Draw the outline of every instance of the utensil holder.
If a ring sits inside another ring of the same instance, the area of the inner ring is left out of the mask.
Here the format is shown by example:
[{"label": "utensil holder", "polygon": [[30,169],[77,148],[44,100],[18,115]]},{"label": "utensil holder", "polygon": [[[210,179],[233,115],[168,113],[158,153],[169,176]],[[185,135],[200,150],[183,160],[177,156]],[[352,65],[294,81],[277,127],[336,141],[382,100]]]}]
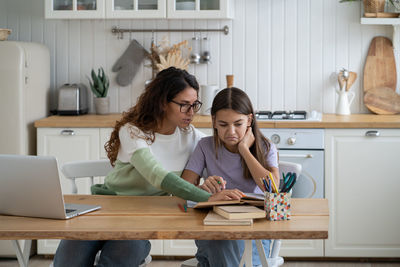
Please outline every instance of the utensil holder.
[{"label": "utensil holder", "polygon": [[280,193],[276,193],[264,192],[264,208],[266,212],[267,218],[268,220],[275,221],[286,220],[290,220],[291,216],[291,192]]}]

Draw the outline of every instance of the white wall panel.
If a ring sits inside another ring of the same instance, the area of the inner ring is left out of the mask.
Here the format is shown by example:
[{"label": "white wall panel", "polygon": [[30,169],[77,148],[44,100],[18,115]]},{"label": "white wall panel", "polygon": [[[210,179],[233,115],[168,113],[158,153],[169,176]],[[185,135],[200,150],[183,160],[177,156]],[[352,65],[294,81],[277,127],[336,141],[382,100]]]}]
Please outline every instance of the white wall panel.
[{"label": "white wall panel", "polygon": [[69,67],[70,69],[69,62],[70,62],[69,57],[69,27],[69,20],[58,20],[56,24],[56,42],[54,47],[56,54],[55,70],[56,76],[56,84],[57,88],[61,86],[66,83],[72,83],[77,81],[69,80]]},{"label": "white wall panel", "polygon": [[258,98],[257,90],[258,72],[257,68],[259,59],[257,55],[258,53],[258,14],[257,10],[258,8],[258,0],[248,0],[250,1],[245,1],[246,5],[245,10],[245,19],[246,17],[245,26],[245,51],[246,51],[244,59],[245,61],[245,87],[243,88],[249,96],[252,103],[257,103],[257,96]]},{"label": "white wall panel", "polygon": [[[211,64],[208,64],[207,69],[207,79],[206,83],[209,84],[215,84],[219,85],[220,73],[218,66],[222,65],[221,64],[220,59],[220,45],[221,39],[223,34],[222,34],[215,32],[210,32],[206,34],[205,34],[209,40],[210,46]],[[208,20],[207,23],[207,28],[210,29],[216,29],[224,27],[222,26],[218,20]],[[222,83],[221,86],[223,85]]]},{"label": "white wall panel", "polygon": [[323,31],[323,26],[321,22],[323,19],[323,1],[317,0],[311,0],[310,3],[310,70],[309,68],[310,86],[309,105],[306,109],[310,108],[312,110],[322,110],[322,101],[319,101],[322,99],[323,79],[323,68],[322,70],[323,62],[323,41],[322,37]]},{"label": "white wall panel", "polygon": [[7,28],[12,29],[12,34],[7,38],[10,40],[22,40],[25,38],[20,38],[19,27],[19,20],[20,16],[23,12],[23,10],[18,10],[18,1],[14,1],[6,0],[7,4],[6,9],[7,7],[7,27],[0,26],[2,27],[0,28]]},{"label": "white wall panel", "polygon": [[[68,23],[68,56],[68,81],[80,81],[81,79],[80,75],[81,71],[80,66],[81,58],[88,55],[82,54],[81,56],[80,49],[82,45],[81,42],[81,21],[77,20],[69,20]],[[90,60],[90,56],[86,59]]]},{"label": "white wall panel", "polygon": [[298,18],[297,22],[298,40],[298,57],[297,64],[298,76],[297,81],[296,108],[301,110],[308,109],[310,101],[310,73],[311,67],[310,63],[311,53],[310,40],[311,36],[310,13],[310,0],[303,0],[298,2]]},{"label": "white wall panel", "polygon": [[[149,73],[145,72],[145,66],[142,66],[137,69],[137,71],[136,75],[132,82],[131,93],[131,100],[132,98],[131,104],[135,104],[139,95],[143,92],[144,86],[144,81],[145,81],[151,78],[151,73]],[[133,39],[137,40],[140,44],[144,45],[145,41],[145,34],[140,32],[130,33],[129,38],[133,40]],[[144,27],[144,22],[142,21],[132,21],[131,24],[131,28],[136,29],[143,29]],[[148,46],[143,46],[149,51],[150,51],[150,47]],[[151,43],[151,36],[147,36],[146,39],[149,38]],[[124,37],[127,39],[128,35]],[[122,50],[125,51],[125,49]],[[128,103],[125,104],[128,105]],[[125,109],[127,108],[126,106]]]},{"label": "white wall panel", "polygon": [[284,62],[284,42],[285,44],[284,36],[285,14],[285,1],[276,0],[272,0],[272,4],[271,8],[272,12],[272,29],[270,38],[272,39],[271,48],[271,93],[270,97],[272,102],[271,103],[271,110],[282,110],[284,102]]},{"label": "white wall panel", "polygon": [[[0,0],[0,27],[14,30],[8,40],[30,41],[43,43],[49,47],[51,56],[51,108],[56,109],[56,89],[64,83],[82,82],[88,85],[87,76],[92,68],[104,67],[111,79],[110,95],[112,112],[122,112],[134,104],[144,88],[144,81],[151,78],[151,69],[143,65],[138,68],[138,72],[130,86],[122,87],[115,83],[116,73],[111,72],[111,67],[128,46],[132,38],[136,39],[149,51],[153,34],[158,44],[165,35],[173,43],[191,39],[195,33],[139,33],[125,34],[124,40],[118,40],[110,31],[112,26],[128,27],[140,29],[163,28],[221,28],[227,24],[230,29],[229,35],[218,33],[200,34],[210,38],[211,65],[190,65],[189,72],[195,74],[201,84],[217,84],[222,88],[226,87],[225,74],[235,74],[234,85],[245,90],[249,95],[256,109],[288,110],[303,109],[310,111],[315,109],[327,113],[334,113],[336,103],[337,73],[343,66],[358,73],[358,78],[351,90],[357,94],[351,108],[352,113],[368,113],[363,104],[362,74],[366,56],[370,42],[374,36],[392,36],[392,26],[381,26],[361,25],[359,21],[360,13],[360,2],[341,4],[336,0],[234,0],[235,16],[232,20],[44,20],[44,0]],[[90,100],[90,112],[94,112],[93,104]]]},{"label": "white wall panel", "polygon": [[[198,64],[195,66],[195,70],[193,74],[195,74],[197,79],[198,79],[199,84],[207,84],[207,68],[208,66],[204,64]],[[206,29],[207,27],[207,20],[196,20],[194,24],[195,26],[195,28],[202,29]],[[207,33],[201,33],[200,36],[201,39],[207,35]],[[171,36],[180,35],[182,35],[179,33],[172,33]],[[175,39],[175,42],[179,42],[179,40]],[[170,27],[172,28],[173,23],[172,25],[170,22]],[[172,40],[174,40],[173,37]]]},{"label": "white wall panel", "polygon": [[[79,60],[78,64],[80,69],[79,78],[80,82],[86,84],[90,93],[91,91],[90,86],[87,78],[91,76],[91,71],[93,67],[94,57],[93,51],[94,45],[94,26],[95,20],[82,20],[80,23],[80,46],[78,47],[79,53],[81,57],[85,57],[85,60]],[[89,110],[93,110],[92,107],[93,104],[92,101],[89,101]],[[89,95],[92,96],[91,92]],[[92,99],[92,97],[89,98]]]},{"label": "white wall panel", "polygon": [[264,110],[270,110],[272,101],[271,98],[271,61],[272,51],[271,47],[272,41],[271,35],[272,29],[272,5],[271,1],[258,0],[258,5],[258,46],[258,56],[259,58],[257,67],[258,75],[258,99],[256,103],[253,103],[256,108]]},{"label": "white wall panel", "polygon": [[[233,73],[229,73],[234,75],[234,86],[246,90],[245,83],[245,56],[246,52],[245,31],[245,22],[246,24],[245,15],[246,1],[235,1],[235,18],[232,23],[232,30],[231,28],[232,36],[232,57]],[[222,87],[225,88],[226,84]]]},{"label": "white wall panel", "polygon": [[298,16],[297,11],[298,0],[287,0],[284,13],[284,57],[283,61],[284,75],[285,79],[282,81],[284,82],[283,89],[283,110],[296,110],[296,96],[297,92],[296,88],[297,80],[297,76],[298,48],[297,50],[298,45],[297,24],[297,20]]},{"label": "white wall panel", "polygon": [[6,26],[7,24],[7,4],[6,0],[0,0],[0,25],[4,25],[2,27]]},{"label": "white wall panel", "polygon": [[335,113],[335,87],[337,83],[337,77],[333,73],[340,71],[336,69],[335,62],[336,52],[335,48],[336,28],[336,7],[337,1],[324,1],[323,12],[323,18],[322,22],[323,28],[323,32],[322,36],[323,42],[323,80],[322,97],[321,102],[323,103],[322,110],[327,113]]},{"label": "white wall panel", "polygon": [[233,74],[233,56],[232,49],[233,45],[232,32],[232,20],[221,20],[220,28],[224,27],[226,25],[228,26],[230,30],[230,34],[226,35],[225,34],[221,34],[219,35],[220,39],[219,54],[219,60],[220,66],[216,68],[219,70],[219,83],[220,88],[225,88],[227,84],[226,83],[226,75],[229,74]]}]

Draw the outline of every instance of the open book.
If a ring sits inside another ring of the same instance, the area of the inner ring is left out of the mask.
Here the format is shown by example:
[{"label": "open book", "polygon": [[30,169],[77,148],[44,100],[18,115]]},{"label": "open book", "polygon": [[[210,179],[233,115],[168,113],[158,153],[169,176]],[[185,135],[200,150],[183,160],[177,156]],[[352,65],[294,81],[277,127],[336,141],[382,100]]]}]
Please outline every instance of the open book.
[{"label": "open book", "polygon": [[253,221],[253,219],[235,219],[233,220],[227,219],[216,213],[211,210],[210,210],[205,218],[204,217],[203,224],[206,225],[252,225]]},{"label": "open book", "polygon": [[246,195],[239,200],[218,201],[204,202],[199,202],[187,201],[187,206],[191,208],[210,208],[219,205],[226,205],[249,204],[255,206],[264,206],[264,195],[260,194],[252,193],[243,193]]},{"label": "open book", "polygon": [[227,219],[249,219],[262,218],[266,218],[266,212],[262,209],[249,205],[230,205],[226,206],[214,206],[213,208],[214,212],[222,216]]}]

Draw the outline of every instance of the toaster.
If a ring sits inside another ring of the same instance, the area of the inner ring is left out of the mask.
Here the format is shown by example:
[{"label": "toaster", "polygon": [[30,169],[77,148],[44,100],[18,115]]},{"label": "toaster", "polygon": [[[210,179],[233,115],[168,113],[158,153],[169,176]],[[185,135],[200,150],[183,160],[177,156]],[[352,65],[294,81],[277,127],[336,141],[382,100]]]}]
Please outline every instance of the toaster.
[{"label": "toaster", "polygon": [[58,89],[58,104],[57,113],[60,115],[79,115],[88,113],[88,92],[87,87],[83,84],[65,84]]}]

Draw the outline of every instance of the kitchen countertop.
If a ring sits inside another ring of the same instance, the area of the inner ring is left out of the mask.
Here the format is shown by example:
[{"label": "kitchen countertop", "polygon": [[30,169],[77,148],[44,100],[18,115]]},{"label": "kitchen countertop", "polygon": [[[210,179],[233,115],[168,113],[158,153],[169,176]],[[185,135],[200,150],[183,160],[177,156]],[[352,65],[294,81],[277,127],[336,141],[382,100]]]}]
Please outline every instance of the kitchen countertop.
[{"label": "kitchen countertop", "polygon": [[[400,115],[386,115],[364,114],[341,115],[331,114],[323,114],[322,121],[258,121],[259,128],[400,128]],[[116,114],[100,115],[92,114],[77,116],[52,116],[35,121],[34,126],[37,128],[112,128],[117,120],[121,118],[121,113],[114,113]],[[196,115],[192,123],[196,128],[211,128],[211,116]]]}]

